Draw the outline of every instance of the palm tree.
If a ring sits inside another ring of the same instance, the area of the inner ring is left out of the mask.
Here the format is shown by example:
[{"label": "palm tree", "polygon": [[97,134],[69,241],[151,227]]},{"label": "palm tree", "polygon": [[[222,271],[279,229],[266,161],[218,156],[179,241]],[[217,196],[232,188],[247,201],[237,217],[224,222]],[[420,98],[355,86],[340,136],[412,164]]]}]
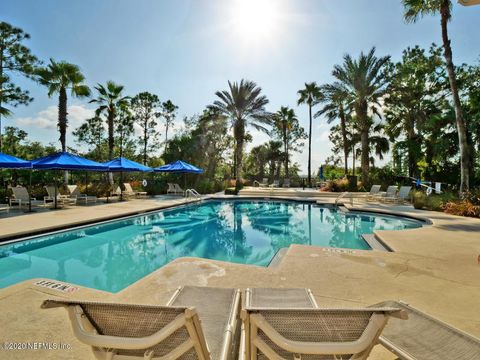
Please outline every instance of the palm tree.
[{"label": "palm tree", "polygon": [[[35,69],[35,74],[40,84],[45,85],[48,89],[48,96],[50,97],[54,94],[58,93],[58,127],[60,134],[60,139],[62,152],[66,152],[66,134],[68,123],[67,114],[68,116],[67,103],[67,91],[70,90],[71,97],[88,97],[90,94],[90,88],[84,83],[85,79],[78,66],[64,61],[57,62],[50,58],[50,63],[47,67]],[[64,182],[68,184],[68,172],[64,171]]]},{"label": "palm tree", "polygon": [[66,132],[68,124],[67,115],[67,90],[70,90],[71,96],[74,97],[86,97],[90,95],[90,90],[88,86],[84,84],[85,78],[77,65],[71,64],[64,61],[57,62],[50,58],[50,63],[47,67],[37,69],[35,72],[38,78],[39,83],[47,87],[48,89],[48,96],[50,97],[54,94],[58,93],[58,127],[60,134],[60,139],[62,151],[66,151]]},{"label": "palm tree", "polygon": [[469,147],[465,122],[462,111],[453,59],[451,44],[448,32],[448,23],[451,18],[451,9],[452,5],[451,0],[403,0],[403,4],[405,9],[404,17],[407,22],[415,22],[421,17],[428,15],[435,15],[440,14],[441,18],[441,26],[443,46],[450,86],[452,93],[455,112],[460,152],[461,162],[460,166],[461,170],[460,192],[469,191],[469,167],[470,163],[469,154]]},{"label": "palm tree", "polygon": [[313,115],[316,118],[325,115],[329,124],[338,118],[340,121],[340,130],[342,138],[344,157],[344,173],[346,177],[348,174],[348,157],[350,150],[348,138],[347,122],[351,121],[347,100],[348,96],[338,84],[326,84],[321,87],[324,96],[320,102],[323,103],[323,108]]},{"label": "palm tree", "polygon": [[177,107],[171,100],[167,100],[167,101],[162,103],[163,112],[162,114],[165,120],[165,137],[164,152],[166,152],[168,143],[168,132],[170,127],[172,126],[175,119],[175,113],[178,109],[178,105]]},{"label": "palm tree", "polygon": [[216,100],[209,108],[229,118],[231,122],[235,143],[234,153],[235,161],[236,188],[238,191],[241,187],[243,149],[246,132],[246,127],[249,125],[260,131],[268,133],[268,129],[265,126],[271,125],[271,114],[264,109],[269,102],[265,95],[261,95],[261,89],[255,82],[242,79],[240,83],[228,81],[229,90],[218,91],[214,94],[221,100]]},{"label": "palm tree", "polygon": [[380,116],[379,111],[381,99],[385,92],[385,86],[387,83],[387,77],[386,72],[390,57],[386,56],[379,58],[375,57],[375,46],[366,54],[361,52],[359,58],[355,60],[348,54],[344,56],[344,61],[342,65],[335,65],[332,75],[338,80],[334,85],[347,95],[347,100],[350,107],[354,110],[356,117],[356,126],[359,130],[361,141],[361,158],[362,180],[364,186],[368,186],[369,182],[369,154],[370,150],[369,141],[369,137],[370,129],[373,124],[369,111],[375,115]]},{"label": "palm tree", "polygon": [[290,132],[295,123],[298,119],[293,109],[283,106],[282,106],[279,111],[275,114],[274,119],[274,123],[275,127],[279,130],[282,140],[284,149],[285,173],[285,178],[289,179],[289,170],[288,166],[289,162],[289,144]]},{"label": "palm tree", "polygon": [[296,92],[299,96],[298,105],[307,104],[309,108],[309,118],[308,151],[308,181],[309,187],[312,187],[311,176],[311,149],[312,127],[312,109],[318,102],[322,96],[320,87],[314,82],[310,83],[305,83],[305,88]]},{"label": "palm tree", "polygon": [[116,84],[112,81],[107,81],[106,86],[99,84],[95,87],[98,93],[98,98],[90,100],[90,103],[94,103],[99,104],[95,114],[99,117],[102,113],[106,113],[108,126],[108,152],[109,160],[113,160],[114,146],[115,143],[114,138],[114,127],[117,115],[117,113],[121,107],[127,107],[129,104],[129,97],[121,95],[124,88],[124,86]]}]

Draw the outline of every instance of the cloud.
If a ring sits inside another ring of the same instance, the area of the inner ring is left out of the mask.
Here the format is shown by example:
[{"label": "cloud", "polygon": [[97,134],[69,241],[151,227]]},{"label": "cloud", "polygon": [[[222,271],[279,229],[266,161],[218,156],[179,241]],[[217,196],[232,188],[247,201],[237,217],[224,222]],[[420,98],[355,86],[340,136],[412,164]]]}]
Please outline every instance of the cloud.
[{"label": "cloud", "polygon": [[[45,129],[52,130],[56,130],[58,119],[58,108],[55,106],[49,106],[49,107],[38,112],[35,116],[19,118],[15,119],[16,124],[20,126],[25,126],[31,128]],[[71,131],[77,127],[87,119],[94,116],[94,110],[81,105],[72,105],[68,107],[68,116],[67,116],[69,128]]]}]

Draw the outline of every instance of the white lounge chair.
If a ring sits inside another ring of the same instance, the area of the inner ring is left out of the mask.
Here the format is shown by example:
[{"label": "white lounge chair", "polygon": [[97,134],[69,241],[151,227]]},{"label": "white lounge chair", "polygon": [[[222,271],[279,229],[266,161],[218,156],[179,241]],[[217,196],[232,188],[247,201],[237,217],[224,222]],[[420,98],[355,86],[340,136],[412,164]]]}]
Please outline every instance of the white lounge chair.
[{"label": "white lounge chair", "polygon": [[25,187],[19,186],[15,186],[17,187],[10,187],[11,191],[12,191],[13,197],[9,199],[9,204],[11,208],[14,205],[18,205],[20,209],[23,205],[27,206],[31,203],[32,206],[37,205],[43,204],[43,201],[35,199],[30,197],[28,191]]},{"label": "white lounge chair", "polygon": [[298,306],[288,307],[278,300],[274,299],[276,294],[272,294],[270,298],[272,305],[268,306],[268,299],[258,304],[248,303],[248,297],[242,315],[244,333],[242,337],[244,342],[241,346],[240,359],[296,359],[307,358],[330,359],[348,359],[363,360],[367,358],[390,317],[395,317],[406,319],[406,313],[398,308],[385,307],[341,309],[333,308],[317,308],[305,300],[306,306],[300,302]]},{"label": "white lounge chair", "polygon": [[217,359],[224,360],[233,359],[234,340],[239,323],[238,314],[240,303],[240,290],[219,288],[184,287],[178,290],[166,306],[142,305],[64,300],[48,300],[42,303],[42,308],[65,307],[68,312],[73,331],[78,340],[92,347],[92,351],[97,359],[119,360],[162,359]]},{"label": "white lounge chair", "polygon": [[401,186],[395,199],[394,198],[394,202],[403,203],[407,202],[409,199],[410,192],[412,187],[410,186]]},{"label": "white lounge chair", "polygon": [[0,204],[0,211],[6,211],[8,213],[10,209],[10,206],[7,204]]},{"label": "white lounge chair", "polygon": [[55,203],[55,197],[56,199],[57,204],[64,205],[76,205],[77,199],[77,198],[72,196],[66,195],[62,195],[59,190],[55,185],[49,185],[44,187],[46,190],[48,195],[44,197],[44,205],[46,205],[50,203]]},{"label": "white lounge chair", "polygon": [[97,198],[96,196],[93,196],[81,193],[77,185],[67,185],[67,187],[69,191],[71,197],[75,197],[76,198],[78,202],[85,202],[86,205],[90,202],[96,203],[98,199]]},{"label": "white lounge chair", "polygon": [[134,191],[130,183],[124,183],[125,190],[123,193],[124,195],[138,197],[143,197],[147,196],[147,192],[143,191]]},{"label": "white lounge chair", "polygon": [[380,201],[380,202],[395,201],[397,193],[398,187],[396,186],[388,186],[386,192],[382,193],[378,193],[375,197],[374,195],[374,199]]},{"label": "white lounge chair", "polygon": [[260,187],[268,187],[268,178],[263,178],[262,182],[260,182],[256,180],[254,181],[254,185],[256,184]]},{"label": "white lounge chair", "polygon": [[280,185],[279,180],[274,180],[272,184],[269,185],[269,187],[276,188],[280,187]]},{"label": "white lounge chair", "polygon": [[290,186],[290,179],[284,179],[283,183],[283,187],[285,188],[289,188]]},{"label": "white lounge chair", "polygon": [[178,194],[186,195],[185,194],[185,190],[182,189],[178,184],[174,183],[173,185],[175,189],[175,193]]},{"label": "white lounge chair", "polygon": [[370,192],[367,195],[366,201],[371,201],[375,199],[375,197],[377,197],[380,191],[381,187],[381,185],[372,185]]},{"label": "white lounge chair", "polygon": [[167,183],[168,186],[167,190],[167,194],[176,194],[176,189],[174,185],[175,184],[169,183]]}]

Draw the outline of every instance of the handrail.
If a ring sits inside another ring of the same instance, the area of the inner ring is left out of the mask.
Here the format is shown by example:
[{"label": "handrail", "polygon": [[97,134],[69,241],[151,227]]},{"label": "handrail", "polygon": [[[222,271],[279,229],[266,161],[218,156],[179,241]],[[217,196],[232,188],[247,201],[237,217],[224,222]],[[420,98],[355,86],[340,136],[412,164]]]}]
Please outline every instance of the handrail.
[{"label": "handrail", "polygon": [[190,194],[193,197],[198,198],[202,197],[201,196],[196,190],[192,188],[193,189],[187,189],[185,192],[185,197],[188,198]]},{"label": "handrail", "polygon": [[[338,207],[338,202],[345,197],[350,194],[348,191],[346,192],[344,192],[336,198],[335,202],[335,206]],[[351,194],[350,196],[350,202],[352,206],[353,204],[353,198]]]}]

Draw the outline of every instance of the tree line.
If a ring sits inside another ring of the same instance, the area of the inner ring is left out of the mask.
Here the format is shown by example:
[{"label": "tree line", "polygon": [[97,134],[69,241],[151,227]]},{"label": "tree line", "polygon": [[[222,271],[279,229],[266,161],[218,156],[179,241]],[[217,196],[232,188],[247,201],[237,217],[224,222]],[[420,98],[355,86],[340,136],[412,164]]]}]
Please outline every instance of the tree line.
[{"label": "tree line", "polygon": [[[359,158],[362,185],[368,186],[375,161],[391,151],[392,160],[388,166],[394,174],[447,182],[458,186],[462,193],[477,184],[479,177],[477,164],[480,151],[480,128],[478,119],[480,110],[480,67],[476,65],[454,65],[448,30],[452,4],[450,0],[403,0],[405,21],[413,22],[426,15],[440,15],[442,46],[433,45],[427,49],[416,46],[405,49],[401,59],[395,63],[389,56],[378,56],[375,47],[356,56],[345,54],[341,63],[332,67],[332,82],[318,85],[309,81],[297,93],[297,106],[308,106],[308,129],[303,129],[293,108],[283,106],[276,112],[267,111],[269,100],[255,82],[247,80],[229,81],[227,90],[215,92],[215,100],[197,115],[183,118],[184,126],[169,139],[179,108],[170,100],[162,102],[157,95],[143,92],[131,97],[124,94],[124,87],[111,81],[89,89],[78,66],[62,61],[51,60],[45,67],[23,44],[30,36],[5,22],[0,24],[0,130],[2,117],[11,115],[11,108],[29,103],[33,100],[28,92],[13,83],[12,74],[21,74],[45,86],[49,96],[58,96],[58,127],[62,151],[66,150],[66,131],[68,124],[67,97],[91,98],[90,103],[97,105],[94,118],[88,119],[73,132],[76,142],[88,146],[88,156],[98,160],[106,160],[118,156],[138,157],[146,164],[184,159],[206,169],[203,187],[212,189],[223,180],[233,177],[238,190],[245,179],[261,181],[266,175],[271,179],[298,175],[299,165],[292,162],[292,153],[301,151],[306,142],[308,149],[307,182],[312,185],[311,156],[314,118],[333,123],[329,137],[333,145],[331,163],[342,166],[344,175],[356,175],[356,163]],[[270,140],[247,151],[244,146],[253,139],[249,128],[269,134]],[[164,135],[161,159],[151,157],[161,143],[157,129],[161,118],[164,123]],[[138,139],[133,138],[135,123],[142,131]],[[0,150],[2,145],[2,136],[0,132]]]}]

